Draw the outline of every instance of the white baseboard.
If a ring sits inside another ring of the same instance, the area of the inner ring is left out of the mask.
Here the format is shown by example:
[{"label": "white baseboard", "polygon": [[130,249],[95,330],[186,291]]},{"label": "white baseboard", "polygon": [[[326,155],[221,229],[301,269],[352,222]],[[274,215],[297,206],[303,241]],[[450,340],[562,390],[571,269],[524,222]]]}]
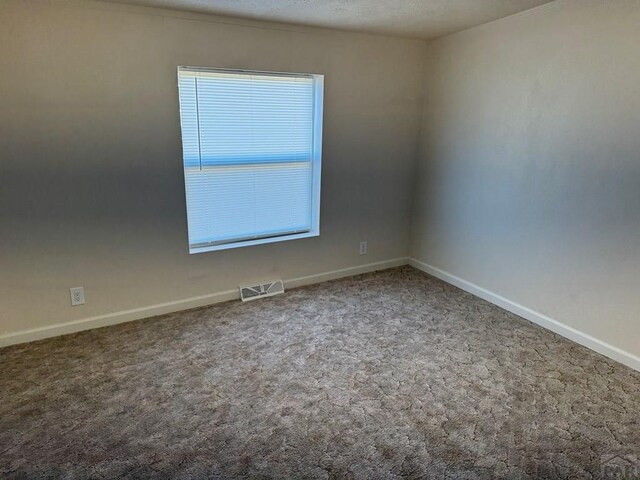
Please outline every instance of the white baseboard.
[{"label": "white baseboard", "polygon": [[[564,324],[560,322],[449,273],[413,258],[399,258],[284,280],[285,288],[292,288],[408,264],[528,320],[571,340],[634,369],[640,372],[640,357],[632,354]],[[234,289],[201,296],[106,314],[29,330],[0,335],[0,347],[23,343],[136,320],[213,304],[240,298],[238,289]]]},{"label": "white baseboard", "polygon": [[[111,313],[34,329],[5,334],[0,336],[0,347],[29,342],[67,334],[141,319],[214,304],[240,298],[238,289],[234,289],[195,297],[133,309],[120,311]],[[293,288],[306,285],[403,265],[408,264],[408,258],[403,257],[394,259],[310,275],[286,280],[284,282],[286,288]]]},{"label": "white baseboard", "polygon": [[416,268],[498,306],[575,342],[623,364],[635,370],[640,371],[640,357],[616,347],[560,322],[476,285],[440,269],[413,258],[409,258],[409,264]]},{"label": "white baseboard", "polygon": [[399,258],[373,263],[331,271],[323,273],[283,280],[286,288],[292,288],[331,280],[370,272],[406,265],[409,263],[408,257],[401,257]]}]

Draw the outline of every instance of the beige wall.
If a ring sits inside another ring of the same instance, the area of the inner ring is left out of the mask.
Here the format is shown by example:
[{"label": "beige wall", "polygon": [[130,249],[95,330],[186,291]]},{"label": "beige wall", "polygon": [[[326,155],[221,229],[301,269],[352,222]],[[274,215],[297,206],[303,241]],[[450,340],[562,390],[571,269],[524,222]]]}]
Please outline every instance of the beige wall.
[{"label": "beige wall", "polygon": [[640,351],[640,1],[573,0],[556,2],[528,12],[438,40],[430,45],[421,154],[419,164],[411,253],[416,258],[637,356]]},{"label": "beige wall", "polygon": [[[8,0],[0,2],[0,335],[236,288],[237,284],[274,277],[291,278],[406,256],[410,216],[410,188],[418,142],[425,42],[220,18],[176,12],[88,2]],[[325,74],[325,122],[320,237],[196,255],[188,255],[176,74],[177,65],[189,65],[319,73]],[[70,308],[68,288],[83,284],[88,304]],[[358,256],[359,241],[369,241],[369,255]]]},{"label": "beige wall", "polygon": [[[564,0],[430,43],[91,2],[8,0],[0,3],[0,335],[224,291],[253,280],[275,277],[292,278],[396,258],[407,254],[623,350],[640,356],[640,31],[640,3],[634,1]],[[322,73],[326,75],[321,237],[316,238],[188,256],[176,83],[177,64]],[[85,285],[88,305],[70,308],[68,287]],[[358,256],[359,241],[369,240],[369,255]]]}]

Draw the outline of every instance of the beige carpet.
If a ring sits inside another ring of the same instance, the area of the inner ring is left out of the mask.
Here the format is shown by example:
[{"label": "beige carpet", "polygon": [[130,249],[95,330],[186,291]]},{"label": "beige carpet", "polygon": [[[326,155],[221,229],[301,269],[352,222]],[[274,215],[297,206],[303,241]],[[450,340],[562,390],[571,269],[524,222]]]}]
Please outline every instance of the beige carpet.
[{"label": "beige carpet", "polygon": [[191,479],[220,478],[442,478],[460,479],[529,478],[625,478],[620,475],[640,475],[640,374],[407,266],[289,291],[284,295],[248,303],[232,302],[0,350],[0,478],[164,478]]}]

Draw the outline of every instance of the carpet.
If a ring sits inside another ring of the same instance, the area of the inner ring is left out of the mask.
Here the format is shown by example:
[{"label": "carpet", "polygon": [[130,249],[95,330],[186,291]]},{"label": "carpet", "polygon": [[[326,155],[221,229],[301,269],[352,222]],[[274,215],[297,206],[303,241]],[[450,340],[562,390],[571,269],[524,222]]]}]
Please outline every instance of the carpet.
[{"label": "carpet", "polygon": [[270,478],[408,478],[451,479],[626,478],[640,478],[640,374],[411,267],[401,267],[290,290],[283,295],[246,303],[232,302],[0,349],[0,477],[15,479],[154,478],[179,479]]}]

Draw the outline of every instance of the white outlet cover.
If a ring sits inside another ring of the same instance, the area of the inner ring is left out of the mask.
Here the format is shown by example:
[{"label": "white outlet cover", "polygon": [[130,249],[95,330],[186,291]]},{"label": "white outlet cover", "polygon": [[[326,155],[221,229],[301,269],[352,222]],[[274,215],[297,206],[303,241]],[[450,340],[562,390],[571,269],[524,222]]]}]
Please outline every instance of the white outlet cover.
[{"label": "white outlet cover", "polygon": [[367,241],[364,241],[360,242],[360,247],[359,251],[360,255],[364,255],[367,254]]},{"label": "white outlet cover", "polygon": [[74,287],[70,289],[71,301],[71,305],[74,306],[81,305],[85,304],[85,299],[84,288],[82,287]]}]

